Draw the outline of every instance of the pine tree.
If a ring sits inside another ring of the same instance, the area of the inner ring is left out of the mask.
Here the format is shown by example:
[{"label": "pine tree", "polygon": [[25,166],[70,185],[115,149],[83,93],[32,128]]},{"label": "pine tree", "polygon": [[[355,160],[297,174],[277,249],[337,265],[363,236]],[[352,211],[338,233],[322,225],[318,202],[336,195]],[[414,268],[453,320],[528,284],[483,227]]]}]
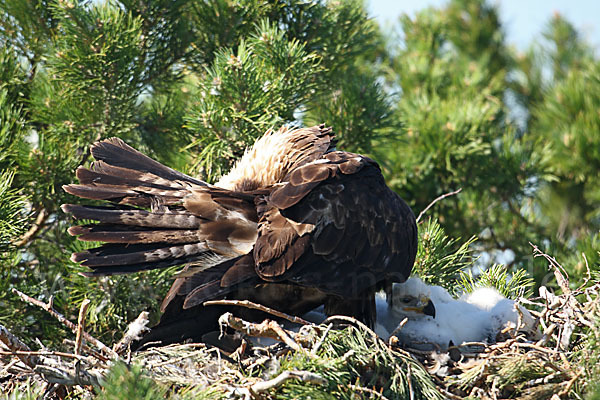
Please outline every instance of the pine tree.
[{"label": "pine tree", "polygon": [[495,8],[477,0],[452,1],[443,9],[425,9],[412,18],[405,16],[401,18],[403,37],[400,48],[394,50],[388,82],[402,90],[393,113],[404,134],[404,140],[397,140],[387,146],[381,157],[388,161],[388,176],[395,189],[411,202],[414,210],[422,210],[437,196],[462,188],[462,193],[439,202],[432,211],[450,236],[467,238],[473,235],[480,236],[475,248],[493,256],[510,249],[514,255],[512,262],[523,265],[530,252],[527,242],[538,239],[539,227],[527,221],[520,208],[532,197],[530,187],[533,179],[545,179],[545,159],[542,148],[537,149],[528,137],[523,136],[509,116],[511,110],[505,100],[512,61]]},{"label": "pine tree", "polygon": [[[575,286],[586,276],[586,264],[596,280],[600,274],[600,113],[600,60],[573,25],[557,14],[550,22],[541,39],[523,54],[517,54],[507,45],[496,8],[483,0],[452,0],[442,8],[429,8],[399,21],[401,38],[387,37],[366,13],[363,1],[223,0],[0,0],[0,310],[0,322],[28,341],[38,336],[57,349],[67,334],[50,316],[19,301],[10,289],[17,289],[52,304],[71,319],[84,297],[92,300],[89,322],[92,333],[109,342],[143,309],[152,311],[154,320],[173,271],[169,270],[91,280],[76,274],[83,269],[69,260],[70,254],[87,246],[65,234],[72,221],[58,209],[61,204],[79,201],[63,192],[62,185],[74,182],[75,167],[90,162],[89,144],[115,135],[169,166],[213,182],[230,167],[248,145],[268,129],[285,124],[308,125],[323,123],[334,126],[342,149],[370,155],[381,164],[389,184],[419,213],[436,197],[462,187],[462,192],[434,204],[420,225],[420,246],[415,271],[430,283],[439,284],[457,293],[486,283],[513,297],[542,284],[548,284],[546,265],[532,262],[530,241],[562,261]],[[150,395],[163,392],[145,381],[140,383]],[[488,270],[474,275],[474,265]],[[135,370],[130,379],[133,388],[138,375]]]},{"label": "pine tree", "polygon": [[[383,134],[390,109],[375,71],[383,50],[383,39],[374,21],[368,19],[362,2],[228,1],[201,2],[188,0],[56,1],[0,0],[0,89],[2,197],[10,203],[0,211],[9,217],[1,227],[6,262],[2,264],[2,293],[0,299],[9,311],[4,322],[20,336],[61,339],[60,326],[41,313],[19,303],[9,289],[16,288],[44,301],[53,300],[55,307],[66,313],[73,313],[84,298],[92,299],[90,326],[102,337],[112,336],[143,309],[155,310],[170,282],[171,270],[91,281],[76,274],[82,268],[69,261],[69,254],[84,247],[64,233],[70,221],[59,209],[60,204],[74,202],[60,187],[73,181],[76,166],[90,162],[89,144],[115,135],[170,166],[214,182],[251,143],[268,129],[285,124],[318,123],[339,123],[339,137],[346,150],[370,150],[372,140]],[[15,318],[26,307],[30,318]]]},{"label": "pine tree", "polygon": [[598,200],[596,178],[598,170],[598,117],[592,110],[598,108],[597,88],[598,62],[589,46],[581,39],[573,26],[559,16],[553,19],[544,35],[545,45],[536,44],[524,55],[517,55],[507,46],[495,7],[478,0],[454,0],[442,9],[425,9],[412,18],[403,15],[400,22],[403,36],[399,45],[391,49],[392,58],[386,74],[388,85],[399,91],[392,118],[405,135],[384,148],[379,157],[384,160],[390,182],[398,192],[408,199],[415,210],[421,210],[437,196],[462,188],[462,192],[437,204],[432,211],[450,237],[479,237],[472,247],[485,256],[478,263],[484,267],[496,262],[509,263],[509,269],[527,268],[539,285],[546,274],[545,266],[532,262],[530,242],[543,245],[548,252],[570,257],[577,252],[573,283],[585,274],[585,260],[579,255],[584,250],[592,270],[598,268]]}]

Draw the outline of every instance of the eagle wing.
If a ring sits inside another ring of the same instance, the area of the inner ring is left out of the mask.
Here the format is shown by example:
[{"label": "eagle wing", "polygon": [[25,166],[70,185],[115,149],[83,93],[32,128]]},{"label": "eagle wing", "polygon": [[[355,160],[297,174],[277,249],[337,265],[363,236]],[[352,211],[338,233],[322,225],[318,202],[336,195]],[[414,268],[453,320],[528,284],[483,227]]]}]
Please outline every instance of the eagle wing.
[{"label": "eagle wing", "polygon": [[410,273],[417,249],[417,237],[415,217],[404,201],[386,186],[378,166],[372,159],[352,153],[335,151],[326,154],[319,160],[309,163],[291,172],[287,182],[274,188],[270,194],[264,197],[258,209],[259,219],[258,236],[253,252],[258,276],[267,281],[290,280],[299,284],[319,288],[326,292],[346,297],[352,293],[357,294],[384,281],[404,281]]}]

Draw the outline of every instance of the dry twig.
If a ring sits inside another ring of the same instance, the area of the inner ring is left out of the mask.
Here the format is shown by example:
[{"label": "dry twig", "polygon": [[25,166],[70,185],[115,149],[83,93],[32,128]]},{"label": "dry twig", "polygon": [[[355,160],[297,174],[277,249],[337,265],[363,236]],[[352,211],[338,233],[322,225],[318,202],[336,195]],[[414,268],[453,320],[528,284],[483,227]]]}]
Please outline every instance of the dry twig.
[{"label": "dry twig", "polygon": [[25,245],[35,238],[42,228],[47,219],[49,215],[48,211],[43,207],[39,212],[34,222],[29,230],[20,238],[13,243],[17,247],[21,247]]},{"label": "dry twig", "polygon": [[265,320],[259,324],[249,322],[234,316],[229,312],[222,315],[219,319],[219,324],[222,326],[228,326],[249,336],[260,337],[266,337],[282,341],[291,348],[300,352],[307,352],[299,345],[298,345],[282,327],[274,321],[270,320]]},{"label": "dry twig", "polygon": [[99,382],[103,377],[102,373],[92,372],[81,369],[77,371],[69,371],[61,368],[39,364],[33,370],[44,377],[48,382],[71,386],[77,385],[84,386],[90,385],[93,386],[99,386]]},{"label": "dry twig", "polygon": [[217,305],[225,305],[245,307],[251,309],[259,310],[264,312],[286,320],[291,322],[306,325],[310,325],[311,323],[299,317],[290,315],[273,309],[263,305],[259,304],[246,300],[213,300],[211,301],[207,301],[203,303],[204,306]]},{"label": "dry twig", "polygon": [[374,396],[379,399],[384,400],[389,400],[383,394],[375,390],[369,388],[351,384],[347,386],[354,391],[356,391],[370,394],[370,397]]},{"label": "dry twig", "polygon": [[[12,291],[20,297],[23,301],[39,307],[43,309],[72,331],[73,333],[77,332],[78,326],[59,313],[52,307],[52,301],[47,304],[39,300],[33,298],[13,288]],[[84,339],[93,344],[101,350],[104,351],[113,358],[119,358],[118,354],[88,333],[83,330],[82,335]]]},{"label": "dry twig", "polygon": [[[57,351],[26,351],[22,350],[8,351],[4,351],[0,350],[0,355],[4,355],[11,356],[11,355],[19,357],[20,356],[51,356],[67,358],[81,360],[86,360],[85,356]],[[38,360],[38,365],[42,362]],[[31,367],[36,366],[34,365],[30,365]]]},{"label": "dry twig", "polygon": [[0,324],[0,341],[5,344],[10,351],[5,353],[15,354],[26,365],[32,368],[39,363],[39,359],[36,356],[36,354],[32,354],[31,349],[17,337],[10,332],[7,328]]},{"label": "dry twig", "polygon": [[419,222],[424,214],[434,205],[439,201],[447,197],[458,194],[462,191],[462,188],[459,188],[458,190],[444,194],[439,196],[435,199],[424,209],[420,212],[416,220],[416,223],[420,223]]},{"label": "dry twig", "polygon": [[542,257],[546,259],[551,267],[553,267],[553,271],[556,278],[559,286],[565,295],[568,295],[571,291],[569,287],[568,275],[565,270],[556,260],[556,259],[541,251],[537,246],[530,242],[529,244],[533,247],[534,253],[534,257]]},{"label": "dry twig", "polygon": [[78,323],[76,333],[75,347],[74,351],[75,355],[81,355],[81,349],[83,345],[83,336],[85,321],[85,319],[89,305],[91,303],[89,299],[84,299],[81,304],[79,313],[78,318]]},{"label": "dry twig", "polygon": [[276,377],[270,380],[258,382],[249,387],[250,393],[257,397],[260,393],[280,386],[288,380],[293,379],[301,380],[301,381],[319,385],[327,385],[328,381],[319,375],[315,373],[307,371],[293,371],[284,371]]}]

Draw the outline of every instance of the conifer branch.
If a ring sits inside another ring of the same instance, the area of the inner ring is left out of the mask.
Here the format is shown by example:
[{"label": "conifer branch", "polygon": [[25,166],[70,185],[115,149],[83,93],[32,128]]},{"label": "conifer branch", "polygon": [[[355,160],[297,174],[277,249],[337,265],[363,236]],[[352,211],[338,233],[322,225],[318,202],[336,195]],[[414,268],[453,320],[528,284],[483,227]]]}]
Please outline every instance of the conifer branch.
[{"label": "conifer branch", "polygon": [[34,222],[30,228],[21,238],[14,242],[15,247],[22,247],[31,241],[36,237],[43,227],[49,215],[48,211],[43,207],[37,214],[36,218]]}]

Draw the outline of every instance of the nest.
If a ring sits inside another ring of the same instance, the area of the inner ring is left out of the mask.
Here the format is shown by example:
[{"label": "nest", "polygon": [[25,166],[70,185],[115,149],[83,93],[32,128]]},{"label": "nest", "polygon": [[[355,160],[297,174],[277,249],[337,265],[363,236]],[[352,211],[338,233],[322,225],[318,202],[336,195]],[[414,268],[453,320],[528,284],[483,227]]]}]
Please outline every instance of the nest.
[{"label": "nest", "polygon": [[[518,300],[539,320],[540,330],[534,335],[520,333],[518,328],[505,330],[500,341],[494,344],[470,343],[450,347],[447,351],[428,351],[400,347],[392,340],[386,343],[365,325],[349,317],[334,316],[318,326],[250,302],[230,302],[226,304],[256,308],[303,325],[297,332],[287,330],[275,319],[253,324],[226,313],[220,319],[221,326],[235,332],[236,348],[229,352],[202,344],[184,344],[153,348],[132,354],[128,350],[129,344],[144,328],[148,317],[142,313],[119,343],[110,348],[83,331],[86,307],[84,301],[77,324],[70,322],[52,308],[52,304],[44,304],[19,292],[22,299],[44,308],[75,333],[75,340],[69,343],[73,352],[60,352],[42,348],[33,350],[0,325],[0,333],[3,349],[0,353],[0,389],[4,393],[14,392],[26,383],[37,388],[39,396],[45,398],[63,398],[68,394],[73,397],[90,398],[100,390],[106,377],[116,364],[140,366],[144,376],[173,393],[192,389],[203,393],[206,397],[255,398],[295,398],[327,396],[337,398],[422,398],[457,399],[469,396],[486,399],[515,398],[521,399],[570,398],[575,394],[585,392],[594,362],[581,362],[596,357],[596,349],[584,343],[587,336],[599,337],[600,310],[598,292],[600,285],[587,279],[581,287],[571,291],[565,274],[553,259],[548,258],[562,293],[558,296],[541,287],[538,297]],[[255,338],[272,338],[276,343],[269,346],[257,344]]]}]

